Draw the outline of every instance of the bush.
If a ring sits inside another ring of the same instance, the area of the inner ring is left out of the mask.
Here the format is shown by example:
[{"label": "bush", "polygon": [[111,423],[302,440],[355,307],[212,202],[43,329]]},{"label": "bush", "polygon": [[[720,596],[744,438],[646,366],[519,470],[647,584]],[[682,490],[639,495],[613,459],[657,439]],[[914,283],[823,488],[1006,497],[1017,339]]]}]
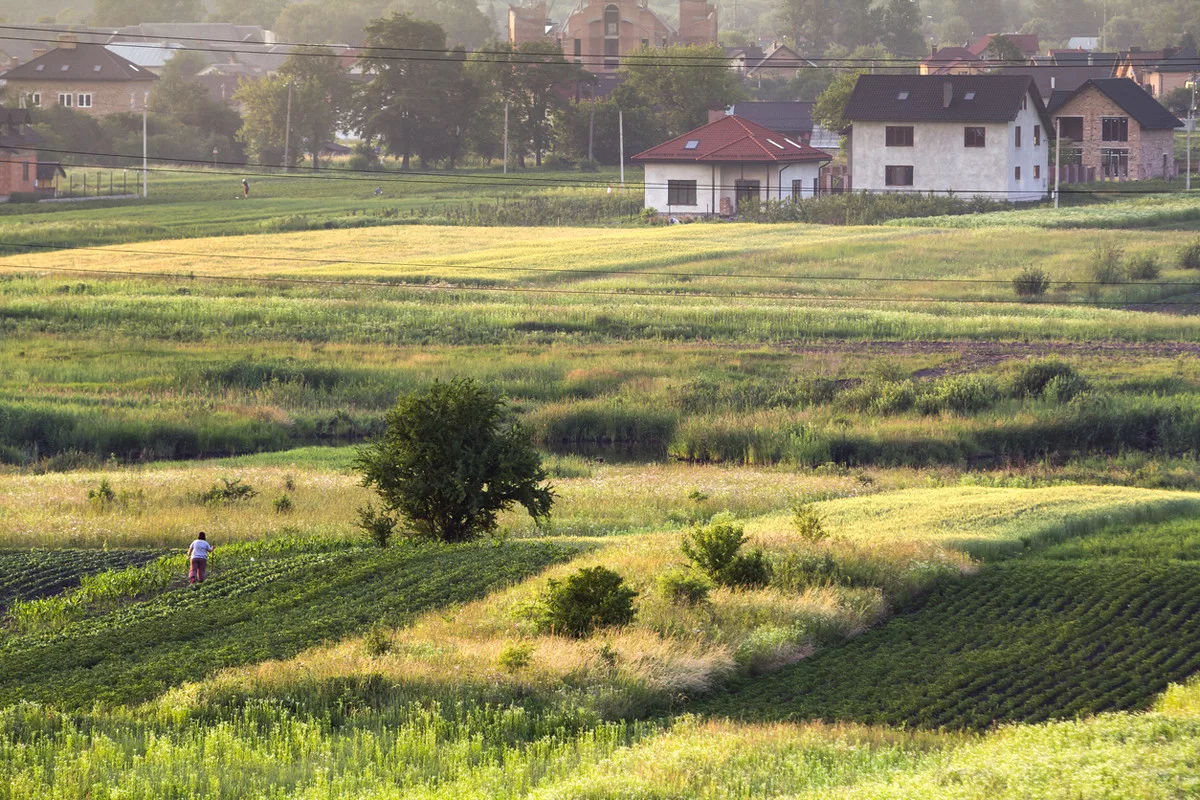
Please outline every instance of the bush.
[{"label": "bush", "polygon": [[988,378],[976,375],[963,375],[943,379],[935,385],[932,392],[921,400],[922,410],[926,413],[937,413],[941,411],[951,411],[957,413],[971,413],[983,410],[991,406],[996,400],[999,393],[994,383]]},{"label": "bush", "polygon": [[1088,381],[1083,377],[1074,373],[1054,376],[1044,387],[1043,396],[1046,400],[1056,403],[1066,403],[1088,391],[1090,387]]},{"label": "bush", "polygon": [[1031,297],[1040,296],[1046,293],[1050,287],[1051,283],[1049,275],[1043,270],[1031,267],[1027,267],[1013,278],[1013,289],[1018,297]]},{"label": "bush", "polygon": [[366,507],[358,509],[359,520],[358,526],[365,534],[369,540],[381,548],[385,548],[393,534],[396,524],[396,520],[385,513],[377,513],[374,507],[369,502]]},{"label": "bush", "polygon": [[1125,274],[1124,265],[1124,248],[1116,238],[1098,240],[1093,249],[1089,272],[1091,279],[1095,282],[1103,284],[1117,284],[1123,282]]},{"label": "bush", "polygon": [[115,501],[116,495],[107,478],[102,478],[97,487],[88,491],[87,496],[90,503],[99,508],[107,508]]},{"label": "bush", "polygon": [[870,404],[871,410],[877,414],[890,414],[899,413],[910,410],[915,404],[917,397],[915,385],[910,379],[902,381],[890,381],[879,385]]},{"label": "bush", "polygon": [[733,523],[728,517],[720,516],[715,518],[706,526],[698,526],[689,534],[684,536],[681,546],[682,551],[694,565],[718,585],[733,587],[749,587],[765,585],[769,577],[769,565],[760,549],[746,555],[739,553],[746,540],[743,527]]},{"label": "bush", "polygon": [[289,512],[293,509],[293,502],[287,493],[281,493],[273,502],[274,511],[278,514],[285,514]]},{"label": "bush", "polygon": [[824,529],[822,516],[811,503],[801,502],[794,507],[793,523],[799,536],[806,541],[812,543],[817,543],[828,537],[828,533]]},{"label": "bush", "polygon": [[1198,240],[1186,246],[1180,251],[1179,258],[1179,263],[1182,268],[1200,269],[1200,238]]},{"label": "bush", "polygon": [[598,628],[625,625],[633,621],[635,614],[633,602],[638,593],[627,587],[622,576],[602,566],[579,569],[563,581],[550,580],[542,600],[543,612],[542,621],[545,628],[554,633],[582,638]]},{"label": "bush", "polygon": [[1047,385],[1055,378],[1076,378],[1078,373],[1068,364],[1055,360],[1032,362],[1023,367],[1013,380],[1010,389],[1011,395],[1018,398],[1027,397],[1038,397],[1042,395]]},{"label": "bush", "polygon": [[801,591],[811,586],[837,584],[842,582],[836,562],[830,554],[817,551],[807,551],[796,553],[789,553],[774,561],[772,567],[771,584],[781,589],[789,591]]},{"label": "bush", "polygon": [[596,173],[599,169],[599,163],[593,160],[590,161],[585,159],[579,163],[579,170],[584,173]]},{"label": "bush", "polygon": [[433,383],[429,388],[403,396],[386,418],[387,429],[382,438],[358,450],[354,465],[362,475],[362,485],[377,489],[386,511],[404,516],[414,534],[446,542],[464,542],[496,530],[498,514],[519,503],[538,522],[548,518],[555,494],[547,484],[539,452],[531,445],[531,434],[514,418],[499,393],[468,378]]},{"label": "bush", "polygon": [[657,586],[660,595],[669,602],[676,605],[695,606],[705,603],[714,584],[708,578],[689,569],[681,568],[676,568],[658,575]]},{"label": "bush", "polygon": [[533,647],[530,643],[519,642],[506,644],[497,657],[497,666],[510,673],[519,671],[529,666],[532,661]]},{"label": "bush", "polygon": [[240,478],[229,479],[222,477],[218,482],[214,482],[208,490],[201,494],[199,498],[201,502],[215,504],[222,503],[226,504],[248,500],[259,493],[249,485],[242,482]]},{"label": "bush", "polygon": [[363,638],[364,647],[369,655],[376,657],[384,655],[392,649],[392,635],[389,629],[381,623],[377,623],[368,629]]},{"label": "bush", "polygon": [[1160,277],[1161,271],[1158,254],[1154,252],[1146,252],[1133,255],[1128,261],[1126,267],[1126,275],[1129,280],[1144,281],[1154,280]]}]

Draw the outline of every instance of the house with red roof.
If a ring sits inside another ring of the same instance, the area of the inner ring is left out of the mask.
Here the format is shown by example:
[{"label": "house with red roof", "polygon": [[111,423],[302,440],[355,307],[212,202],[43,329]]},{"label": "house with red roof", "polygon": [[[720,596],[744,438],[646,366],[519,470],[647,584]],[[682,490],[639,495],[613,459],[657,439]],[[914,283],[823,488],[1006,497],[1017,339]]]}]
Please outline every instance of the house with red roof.
[{"label": "house with red roof", "polygon": [[833,159],[831,155],[781,133],[734,115],[726,116],[634,156],[633,161],[645,165],[645,206],[672,215],[712,215],[733,216],[739,204],[751,200],[761,202],[810,197],[817,192],[821,167]]}]

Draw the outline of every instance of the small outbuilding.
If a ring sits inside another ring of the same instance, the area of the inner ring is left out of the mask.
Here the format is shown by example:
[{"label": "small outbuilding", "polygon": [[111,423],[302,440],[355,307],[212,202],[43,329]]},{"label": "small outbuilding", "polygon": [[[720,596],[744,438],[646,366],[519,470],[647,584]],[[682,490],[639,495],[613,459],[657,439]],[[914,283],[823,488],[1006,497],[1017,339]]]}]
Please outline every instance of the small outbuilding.
[{"label": "small outbuilding", "polygon": [[728,115],[634,156],[633,161],[645,165],[645,206],[672,215],[734,215],[739,204],[752,199],[762,202],[811,197],[818,191],[821,167],[833,159],[829,154],[783,134],[734,115]]}]

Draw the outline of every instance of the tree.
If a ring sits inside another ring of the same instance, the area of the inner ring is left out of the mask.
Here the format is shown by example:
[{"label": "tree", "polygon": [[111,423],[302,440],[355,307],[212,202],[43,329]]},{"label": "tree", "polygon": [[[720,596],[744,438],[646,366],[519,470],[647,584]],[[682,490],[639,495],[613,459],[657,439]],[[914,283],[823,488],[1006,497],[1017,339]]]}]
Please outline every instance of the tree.
[{"label": "tree", "polygon": [[926,42],[921,30],[921,10],[918,0],[889,0],[882,12],[882,20],[880,42],[890,52],[897,55],[909,57],[924,57],[926,50]]},{"label": "tree", "polygon": [[812,111],[813,121],[831,132],[840,132],[850,124],[844,117],[845,110],[859,76],[865,73],[861,71],[851,71],[838,74],[831,82],[827,89],[817,98]]},{"label": "tree", "polygon": [[291,166],[295,154],[307,152],[312,156],[314,169],[319,168],[319,152],[324,143],[330,139],[344,115],[349,99],[349,84],[340,60],[328,48],[311,46],[297,49],[284,63],[276,75],[261,80],[242,83],[234,97],[246,108],[238,136],[261,164],[282,160],[286,131],[289,88],[291,93],[291,153],[285,154]]},{"label": "tree", "polygon": [[133,25],[145,22],[199,22],[204,16],[204,5],[202,0],[97,0],[89,23],[98,26],[116,26]]},{"label": "tree", "polygon": [[459,45],[469,49],[476,49],[494,36],[493,23],[479,8],[474,0],[395,0],[388,8],[389,13],[406,13],[416,19],[438,23],[446,33],[448,44]]},{"label": "tree", "polygon": [[416,535],[446,542],[468,541],[495,530],[497,514],[519,503],[538,522],[548,518],[555,495],[546,478],[539,453],[531,446],[529,432],[513,418],[500,394],[467,378],[437,383],[401,398],[386,418],[387,428],[382,438],[359,449],[354,462],[363,485],[378,491],[384,510],[402,518]]},{"label": "tree", "polygon": [[625,87],[662,115],[666,136],[676,136],[706,123],[709,110],[723,108],[743,98],[737,74],[731,69],[704,67],[697,68],[697,64],[723,63],[724,55],[722,47],[711,46],[674,46],[663,48],[643,48],[636,53],[637,58],[622,67],[626,80]]},{"label": "tree", "polygon": [[997,35],[990,40],[985,51],[985,57],[990,60],[1000,62],[1007,65],[1021,65],[1025,63],[1026,59],[1024,54],[1019,47],[1006,36],[1002,35]]},{"label": "tree", "polygon": [[[245,154],[236,136],[243,121],[237,112],[212,98],[207,88],[196,79],[196,75],[207,63],[202,54],[180,49],[166,64],[149,97],[149,110],[162,137],[156,153],[164,157],[195,158],[206,160],[215,149],[223,161],[242,161]],[[140,115],[135,129],[113,134],[127,139],[132,133],[140,136]],[[135,142],[131,153],[138,149]]]}]

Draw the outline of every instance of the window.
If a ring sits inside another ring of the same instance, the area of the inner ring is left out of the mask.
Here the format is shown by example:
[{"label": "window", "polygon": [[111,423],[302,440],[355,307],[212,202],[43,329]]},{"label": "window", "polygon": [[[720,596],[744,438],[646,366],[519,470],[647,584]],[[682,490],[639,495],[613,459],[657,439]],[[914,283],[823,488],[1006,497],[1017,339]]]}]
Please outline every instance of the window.
[{"label": "window", "polygon": [[1035,125],[1033,131],[1033,144],[1035,147],[1040,146],[1041,142],[1041,129],[1040,125]]},{"label": "window", "polygon": [[29,95],[29,102],[32,107],[41,107],[41,92],[34,92]]},{"label": "window", "polygon": [[1033,177],[1035,180],[1040,179],[1041,175],[1040,170],[1040,165],[1034,165],[1033,170]]},{"label": "window", "polygon": [[668,205],[696,206],[697,202],[697,182],[693,180],[668,180]]},{"label": "window", "polygon": [[1021,179],[1021,167],[1016,165],[1014,172],[1014,180],[1020,183]]},{"label": "window", "polygon": [[970,101],[974,100],[976,96],[976,92],[973,91],[969,91],[964,94],[964,101]]},{"label": "window", "polygon": [[1058,120],[1059,132],[1062,139],[1077,142],[1083,141],[1083,117],[1060,117]]},{"label": "window", "polygon": [[1101,149],[1101,172],[1103,178],[1127,178],[1129,165],[1129,150],[1120,149]]},{"label": "window", "polygon": [[88,108],[92,107],[92,101],[93,95],[90,93],[80,93],[77,97],[76,105],[80,108]]},{"label": "window", "polygon": [[1118,117],[1114,118],[1102,118],[1102,141],[1128,141],[1128,118],[1124,117]]},{"label": "window", "polygon": [[575,38],[573,44],[573,55],[578,58],[582,55],[582,40],[578,38]]},{"label": "window", "polygon": [[898,92],[897,99],[901,101],[907,100],[909,97],[909,92],[906,91]]},{"label": "window", "polygon": [[740,179],[735,181],[735,196],[738,203],[748,200],[755,200],[759,199],[760,193],[760,182],[757,180]]},{"label": "window", "polygon": [[986,127],[964,127],[964,146],[970,148],[980,148],[985,147],[986,139]]},{"label": "window", "polygon": [[619,35],[620,12],[618,6],[614,5],[608,5],[605,9],[604,13],[605,35],[607,36],[614,37]]},{"label": "window", "polygon": [[700,140],[688,140],[685,145],[685,150],[693,150],[697,149],[700,143]]},{"label": "window", "polygon": [[619,44],[619,39],[613,38],[609,38],[604,40],[604,54],[605,58],[604,63],[605,67],[614,68],[618,66]]},{"label": "window", "polygon": [[799,200],[803,196],[804,190],[804,184],[803,180],[792,180],[791,184],[792,188],[792,198],[795,200]]},{"label": "window", "polygon": [[1021,126],[1015,126],[1015,147],[1020,148],[1022,145],[1022,131]]},{"label": "window", "polygon": [[66,107],[71,107],[73,104],[73,95],[69,93],[59,93],[58,98],[58,105]]},{"label": "window", "polygon": [[914,128],[911,126],[887,126],[885,130],[885,145],[891,147],[912,147],[914,140]]},{"label": "window", "polygon": [[885,166],[885,184],[888,186],[913,186],[913,166]]},{"label": "window", "polygon": [[30,179],[30,162],[22,162],[22,181],[27,183]]}]

